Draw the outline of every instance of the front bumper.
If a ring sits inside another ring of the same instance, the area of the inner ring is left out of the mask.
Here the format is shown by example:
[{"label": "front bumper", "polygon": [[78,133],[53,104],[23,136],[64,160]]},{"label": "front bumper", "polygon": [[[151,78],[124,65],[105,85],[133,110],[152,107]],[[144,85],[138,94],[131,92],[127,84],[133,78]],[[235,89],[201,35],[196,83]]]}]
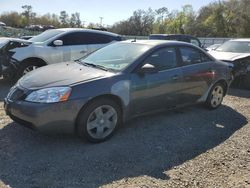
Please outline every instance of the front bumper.
[{"label": "front bumper", "polygon": [[46,104],[34,103],[23,101],[17,101],[13,102],[6,98],[4,101],[4,107],[6,114],[10,116],[13,120],[25,126],[30,127],[46,134],[61,133],[71,134],[75,132],[75,124],[77,116],[79,112],[86,102],[86,100],[73,100],[65,102],[50,104]]}]

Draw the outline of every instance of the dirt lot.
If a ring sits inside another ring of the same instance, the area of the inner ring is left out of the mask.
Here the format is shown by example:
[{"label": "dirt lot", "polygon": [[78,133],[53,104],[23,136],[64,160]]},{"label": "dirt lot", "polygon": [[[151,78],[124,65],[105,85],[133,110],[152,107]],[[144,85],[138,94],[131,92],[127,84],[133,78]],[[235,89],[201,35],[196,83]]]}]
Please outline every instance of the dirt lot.
[{"label": "dirt lot", "polygon": [[200,106],[195,106],[164,113],[138,118],[124,125],[111,140],[100,144],[92,144],[83,142],[77,138],[69,136],[60,136],[48,137],[32,131],[12,122],[3,112],[3,99],[10,87],[0,81],[0,187],[85,187],[97,187],[101,186],[108,187],[250,187],[250,91],[231,89],[222,106],[214,111],[210,111]]}]

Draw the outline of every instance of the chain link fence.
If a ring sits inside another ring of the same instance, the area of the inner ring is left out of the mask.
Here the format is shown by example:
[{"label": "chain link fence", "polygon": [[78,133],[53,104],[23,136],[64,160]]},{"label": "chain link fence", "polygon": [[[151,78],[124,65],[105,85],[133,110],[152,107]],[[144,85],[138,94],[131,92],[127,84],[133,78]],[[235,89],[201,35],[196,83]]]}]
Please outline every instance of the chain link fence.
[{"label": "chain link fence", "polygon": [[[202,37],[198,37],[198,38],[203,46],[206,47],[207,47],[214,44],[221,44],[231,39],[234,39],[232,38],[210,38]],[[123,38],[127,39],[131,39],[146,40],[148,39],[148,36],[132,36],[124,35]]]},{"label": "chain link fence", "polygon": [[[22,36],[31,36],[36,35],[42,32],[37,31],[33,31],[25,29],[21,29],[8,27],[0,27],[0,37],[16,37],[18,38]],[[231,39],[232,38],[212,38],[200,37],[199,39],[204,47],[207,47],[214,44],[221,44]],[[132,39],[143,40],[147,40],[148,38],[148,36],[134,36],[124,35],[123,38],[125,39],[129,39],[134,40]]]},{"label": "chain link fence", "polygon": [[214,44],[221,44],[231,39],[234,39],[232,38],[202,38],[204,37],[198,39],[200,40],[202,45],[205,47],[207,47]]},{"label": "chain link fence", "polygon": [[37,31],[33,31],[25,29],[18,28],[6,27],[7,26],[1,27],[0,25],[0,37],[11,37],[18,38],[24,36],[31,36],[36,35],[40,33],[42,32]]}]

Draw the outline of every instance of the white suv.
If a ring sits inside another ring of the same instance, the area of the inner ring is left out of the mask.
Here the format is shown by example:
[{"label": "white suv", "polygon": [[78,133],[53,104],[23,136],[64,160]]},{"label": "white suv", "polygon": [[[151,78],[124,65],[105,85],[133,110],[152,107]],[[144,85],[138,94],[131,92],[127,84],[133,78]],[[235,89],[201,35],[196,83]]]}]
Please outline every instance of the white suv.
[{"label": "white suv", "polygon": [[0,77],[2,73],[3,77],[12,78],[19,78],[23,75],[39,67],[55,63],[62,62],[79,59],[87,54],[92,52],[109,44],[115,41],[120,41],[122,40],[121,36],[113,33],[95,30],[70,28],[65,29],[56,29],[48,30],[34,37],[29,40],[13,39],[7,38],[0,40]]}]

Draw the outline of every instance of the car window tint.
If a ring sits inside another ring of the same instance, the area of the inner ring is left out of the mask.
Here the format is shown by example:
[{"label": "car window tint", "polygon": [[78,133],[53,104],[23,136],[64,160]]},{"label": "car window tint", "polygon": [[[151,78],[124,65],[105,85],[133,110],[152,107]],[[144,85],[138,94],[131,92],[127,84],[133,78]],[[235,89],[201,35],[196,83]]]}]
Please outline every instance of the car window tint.
[{"label": "car window tint", "polygon": [[191,43],[199,47],[200,44],[199,44],[198,40],[194,39],[191,39],[190,42]]},{"label": "car window tint", "polygon": [[202,52],[201,53],[201,61],[204,62],[208,62],[213,60],[209,57],[209,56]]},{"label": "car window tint", "polygon": [[65,46],[70,45],[79,45],[83,44],[81,42],[82,33],[78,32],[74,32],[76,33],[70,33],[65,35],[58,39],[63,41],[63,45]]},{"label": "car window tint", "polygon": [[177,61],[175,48],[163,48],[165,49],[161,49],[155,52],[151,55],[145,60],[145,64],[150,64],[155,66],[158,71],[160,71],[168,69],[175,68],[177,65]]},{"label": "car window tint", "polygon": [[63,41],[63,45],[67,46],[68,45],[79,45],[96,44],[104,44],[109,43],[115,40],[119,40],[119,38],[108,35],[98,33],[82,32],[74,32],[76,33],[71,33],[67,34],[59,39]]},{"label": "car window tint", "polygon": [[115,41],[115,38],[111,36],[97,33],[86,33],[85,37],[84,38],[85,43],[90,44],[104,44],[112,42],[114,39]]},{"label": "car window tint", "polygon": [[187,47],[181,47],[180,50],[181,55],[183,63],[185,64],[183,65],[188,65],[200,63],[202,62],[201,55],[200,51],[197,50],[193,48]]}]

